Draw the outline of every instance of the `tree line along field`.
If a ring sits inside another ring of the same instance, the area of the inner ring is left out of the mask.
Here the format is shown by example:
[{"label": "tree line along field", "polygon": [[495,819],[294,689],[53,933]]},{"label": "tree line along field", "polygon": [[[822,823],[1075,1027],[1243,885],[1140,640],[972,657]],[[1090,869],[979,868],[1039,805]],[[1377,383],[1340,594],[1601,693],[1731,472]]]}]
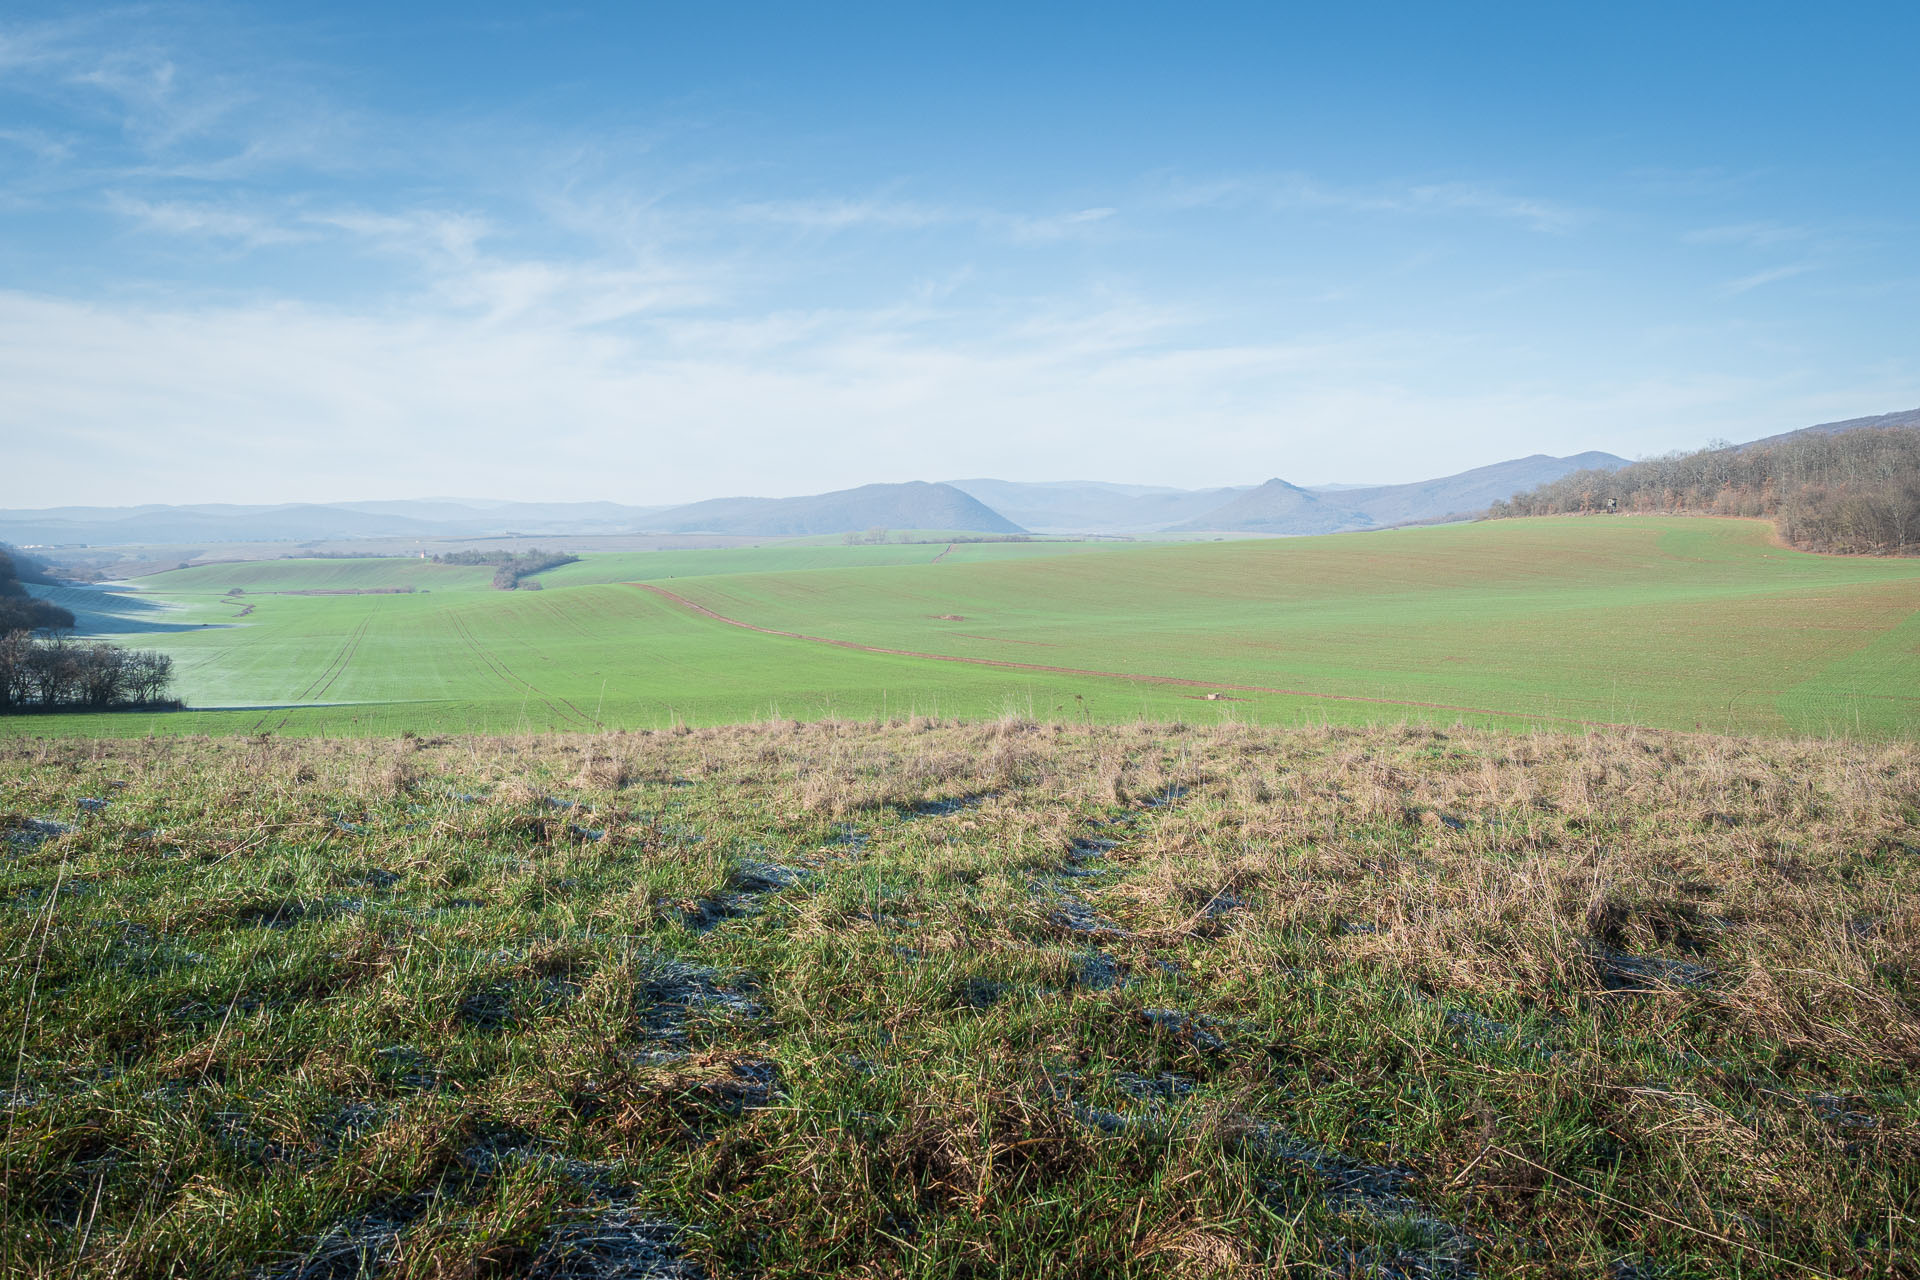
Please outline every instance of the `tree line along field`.
[{"label": "tree line along field", "polygon": [[0,1022],[10,1029],[0,1137],[0,1272],[19,1277],[530,1277],[534,1280],[691,1280],[706,1277],[1743,1277],[1912,1275],[1920,1189],[1920,763],[1913,744],[1471,729],[1050,724],[1013,719],[874,726],[835,721],[524,736],[0,741]]},{"label": "tree line along field", "polygon": [[90,623],[176,657],[179,693],[194,707],[242,710],[14,721],[7,732],[477,732],[923,714],[1091,719],[1475,723],[1514,726],[1637,725],[1684,730],[1911,738],[1920,723],[1920,561],[1816,556],[1780,548],[1760,521],[1625,517],[1537,519],[1317,538],[1178,544],[1055,543],[775,547],[594,556],[539,576],[540,591],[490,591],[487,570],[407,560],[276,561],[194,567],[141,580],[138,595],[68,592],[61,597]]}]

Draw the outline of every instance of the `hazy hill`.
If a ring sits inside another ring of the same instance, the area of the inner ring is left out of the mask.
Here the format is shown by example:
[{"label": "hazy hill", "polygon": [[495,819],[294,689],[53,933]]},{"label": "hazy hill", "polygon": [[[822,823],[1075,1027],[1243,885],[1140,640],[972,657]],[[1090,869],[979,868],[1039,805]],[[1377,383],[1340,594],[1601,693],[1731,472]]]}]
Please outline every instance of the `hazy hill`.
[{"label": "hazy hill", "polygon": [[1035,532],[1131,534],[1151,532],[1179,523],[1220,505],[1250,486],[1188,490],[1168,487],[1081,481],[1029,483],[982,478],[948,482],[954,487],[974,497],[1017,524]]},{"label": "hazy hill", "polygon": [[1274,478],[1256,490],[1240,495],[1176,528],[1183,531],[1253,532],[1279,534],[1314,534],[1428,521],[1475,514],[1497,501],[1580,470],[1609,470],[1627,465],[1626,459],[1595,451],[1567,457],[1536,455],[1502,462],[1431,480],[1391,486],[1302,488]]},{"label": "hazy hill", "polygon": [[767,536],[831,534],[875,528],[949,530],[1021,534],[1022,528],[968,494],[949,484],[919,482],[874,484],[824,494],[782,499],[732,498],[709,500],[670,510],[649,520],[648,528],[664,532],[702,532]]},{"label": "hazy hill", "polygon": [[1901,428],[1920,427],[1920,408],[1879,415],[1822,423],[1749,442],[1747,447],[1772,444],[1797,437],[1818,434],[1835,434],[1864,429]]},{"label": "hazy hill", "polygon": [[272,507],[227,507],[59,508],[46,511],[0,511],[0,538],[19,543],[151,543],[197,541],[225,541],[409,535],[431,536],[439,531],[436,525],[396,515],[355,511],[323,505],[297,504]]},{"label": "hazy hill", "polygon": [[1480,467],[1446,477],[1407,484],[1333,490],[1340,504],[1363,513],[1376,525],[1392,525],[1476,514],[1492,503],[1580,470],[1611,470],[1628,465],[1628,460],[1606,452],[1591,451],[1560,458],[1539,454]]},{"label": "hazy hill", "polygon": [[243,506],[239,504],[149,505],[119,508],[74,506],[33,510],[0,510],[0,540],[22,543],[141,544],[331,539],[335,538],[492,536],[513,532],[524,534],[614,532],[633,530],[663,508],[626,506],[608,502],[554,503],[473,502],[452,499]]},{"label": "hazy hill", "polygon": [[1316,534],[1368,527],[1375,522],[1348,503],[1349,492],[1317,493],[1275,478],[1254,489],[1237,495],[1197,519],[1173,527],[1180,531],[1221,531],[1282,534]]},{"label": "hazy hill", "polygon": [[458,532],[501,532],[509,529],[524,532],[591,532],[632,529],[650,517],[671,508],[663,506],[634,506],[607,501],[529,502],[449,498],[329,504],[344,510],[393,515],[458,527]]}]

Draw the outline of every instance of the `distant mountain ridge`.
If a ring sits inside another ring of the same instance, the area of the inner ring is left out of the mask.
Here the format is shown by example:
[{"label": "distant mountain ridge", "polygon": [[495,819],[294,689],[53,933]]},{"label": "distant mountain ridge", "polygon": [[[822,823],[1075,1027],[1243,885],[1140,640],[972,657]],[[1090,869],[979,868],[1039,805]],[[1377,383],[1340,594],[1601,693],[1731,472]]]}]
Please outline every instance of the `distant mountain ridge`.
[{"label": "distant mountain ridge", "polygon": [[543,534],[626,531],[663,508],[626,506],[604,502],[560,503],[484,503],[453,500],[428,500],[351,503],[246,505],[240,504],[148,505],[124,508],[74,506],[31,510],[0,510],[0,538],[24,544],[226,542],[371,537],[491,537],[508,533]]},{"label": "distant mountain ridge", "polygon": [[947,482],[1031,531],[1043,533],[1137,534],[1166,528],[1220,505],[1250,486],[1189,490],[1166,487],[1083,481],[1027,483],[987,479],[972,479]]},{"label": "distant mountain ridge", "polygon": [[832,493],[792,498],[725,498],[674,507],[640,507],[608,502],[550,503],[489,502],[449,499],[265,505],[217,504],[115,508],[77,506],[34,510],[0,510],[0,539],[21,544],[146,544],[412,537],[427,539],[645,532],[693,532],[759,536],[844,533],[878,527],[1020,534],[1024,529],[967,494],[944,484],[912,483],[868,485]]},{"label": "distant mountain ridge", "polygon": [[1627,460],[1609,453],[1593,451],[1562,458],[1538,455],[1502,462],[1431,480],[1400,485],[1306,489],[1275,479],[1175,528],[1183,532],[1242,532],[1292,535],[1336,532],[1469,517],[1497,501],[1576,471],[1594,469],[1608,470],[1628,465]]},{"label": "distant mountain ridge", "polygon": [[[1195,489],[1089,481],[1021,482],[987,478],[872,485],[794,498],[724,498],[673,506],[639,506],[607,501],[523,502],[442,497],[329,503],[87,506],[0,510],[0,541],[29,545],[95,545],[300,541],[366,538],[437,539],[692,533],[752,537],[837,534],[876,528],[1119,536],[1219,532],[1303,535],[1473,517],[1492,505],[1583,470],[1613,472],[1630,464],[1615,454],[1593,451],[1564,457],[1535,454],[1412,484],[1300,486],[1276,477],[1263,484]],[[1737,447],[1752,448],[1798,437],[1878,428],[1920,426],[1920,409],[1813,425]]]},{"label": "distant mountain ridge", "polygon": [[1026,531],[970,495],[950,485],[917,481],[897,484],[873,484],[817,495],[782,499],[754,498],[713,499],[670,510],[653,522],[659,531],[783,536],[833,534],[873,529],[919,529],[1018,534]]},{"label": "distant mountain ridge", "polygon": [[1818,424],[1748,442],[1744,447],[1769,445],[1797,437],[1819,434],[1835,434],[1854,430],[1920,427],[1920,408],[1909,410]]},{"label": "distant mountain ridge", "polygon": [[1234,532],[1297,535],[1330,533],[1371,526],[1372,521],[1347,502],[1348,492],[1315,493],[1276,477],[1191,520],[1172,527],[1175,532]]}]

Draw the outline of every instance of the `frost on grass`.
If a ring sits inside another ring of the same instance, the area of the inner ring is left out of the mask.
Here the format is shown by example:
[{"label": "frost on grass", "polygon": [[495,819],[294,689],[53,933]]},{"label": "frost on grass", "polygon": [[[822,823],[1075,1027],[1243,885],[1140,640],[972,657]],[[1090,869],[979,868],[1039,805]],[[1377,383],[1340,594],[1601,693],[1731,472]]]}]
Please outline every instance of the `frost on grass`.
[{"label": "frost on grass", "polygon": [[696,901],[680,913],[687,928],[696,933],[705,933],[727,921],[745,918],[757,911],[763,898],[804,883],[813,873],[811,869],[770,862],[748,860],[737,865],[728,878],[731,891]]},{"label": "frost on grass", "polygon": [[1165,1008],[1147,1008],[1139,1011],[1140,1018],[1150,1026],[1207,1052],[1221,1052],[1227,1048],[1227,1041],[1212,1028],[1211,1020],[1194,1016],[1183,1011]]},{"label": "frost on grass", "polygon": [[[264,1277],[398,1274],[674,1277],[712,1273],[1171,1274],[1435,1277],[1522,1273],[1546,1258],[1588,1276],[1627,1256],[1672,1274],[1723,1275],[1752,1244],[1836,1274],[1898,1274],[1884,1207],[1910,1198],[1920,1024],[1911,1007],[1920,754],[1905,746],[1477,731],[944,725],[910,732],[842,725],[407,746],[427,815],[384,784],[392,743],[0,744],[8,807],[70,818],[74,794],[103,795],[165,829],[164,848],[76,818],[77,836],[1,818],[0,894],[21,980],[7,993],[20,1068],[0,1097],[19,1194],[0,1197],[0,1226],[44,1275],[236,1274]],[[638,823],[574,779],[611,748],[649,783],[650,820]],[[807,804],[807,779],[825,770],[867,788],[859,805]],[[705,894],[738,923],[696,935],[679,914]],[[913,801],[964,792],[994,803],[906,821]],[[875,839],[833,844],[850,808]],[[1593,1186],[1683,1227],[1589,1198]],[[610,838],[589,842],[567,826],[605,819]],[[458,787],[493,799],[463,810],[443,798]],[[535,802],[573,785],[582,811]]]},{"label": "frost on grass", "polygon": [[1617,994],[1648,994],[1675,987],[1698,989],[1710,987],[1718,975],[1713,968],[1704,964],[1652,956],[1630,954],[1597,942],[1589,945],[1588,958],[1605,991]]},{"label": "frost on grass", "polygon": [[1120,985],[1125,981],[1124,969],[1113,958],[1098,950],[1090,950],[1075,955],[1071,962],[1071,976],[1075,985],[1091,991],[1105,991]]},{"label": "frost on grass", "polygon": [[689,1022],[696,1018],[749,1019],[761,1017],[764,1008],[753,998],[751,985],[710,968],[673,961],[660,961],[641,987],[641,1019],[647,1034],[653,1039],[676,1043],[685,1042]]},{"label": "frost on grass", "polygon": [[681,1255],[680,1242],[684,1228],[670,1219],[640,1216],[630,1209],[616,1208],[596,1217],[564,1223],[550,1230],[534,1263],[525,1273],[529,1280],[703,1280],[704,1270]]},{"label": "frost on grass", "polygon": [[1086,935],[1122,938],[1131,936],[1125,929],[1103,916],[1085,901],[1072,895],[1061,894],[1054,899],[1049,918],[1053,924],[1069,932]]},{"label": "frost on grass", "polygon": [[375,1213],[344,1221],[334,1226],[305,1252],[279,1261],[275,1265],[256,1273],[257,1280],[354,1280],[381,1275],[397,1262],[405,1227],[404,1219]]},{"label": "frost on grass", "polygon": [[7,844],[24,849],[34,849],[47,840],[70,833],[75,829],[72,825],[49,819],[26,817],[7,817],[0,826],[0,832]]}]

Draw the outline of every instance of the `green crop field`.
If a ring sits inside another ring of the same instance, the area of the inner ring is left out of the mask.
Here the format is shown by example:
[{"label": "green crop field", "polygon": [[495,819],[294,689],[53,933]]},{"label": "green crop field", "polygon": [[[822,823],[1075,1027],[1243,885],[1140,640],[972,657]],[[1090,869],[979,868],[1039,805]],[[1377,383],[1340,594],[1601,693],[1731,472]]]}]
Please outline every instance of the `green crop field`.
[{"label": "green crop field", "polygon": [[1079,720],[1411,721],[1567,728],[1596,723],[1713,731],[1913,738],[1920,726],[1920,561],[1813,556],[1778,547],[1764,523],[1712,519],[1564,518],[1294,539],[1178,544],[1050,543],[848,546],[825,544],[594,556],[540,576],[541,591],[493,591],[487,569],[388,559],[259,562],[195,567],[142,579],[139,592],[63,591],[87,630],[174,654],[189,713],[16,718],[9,733],[488,731],[641,727],[781,718],[1018,714]]}]

